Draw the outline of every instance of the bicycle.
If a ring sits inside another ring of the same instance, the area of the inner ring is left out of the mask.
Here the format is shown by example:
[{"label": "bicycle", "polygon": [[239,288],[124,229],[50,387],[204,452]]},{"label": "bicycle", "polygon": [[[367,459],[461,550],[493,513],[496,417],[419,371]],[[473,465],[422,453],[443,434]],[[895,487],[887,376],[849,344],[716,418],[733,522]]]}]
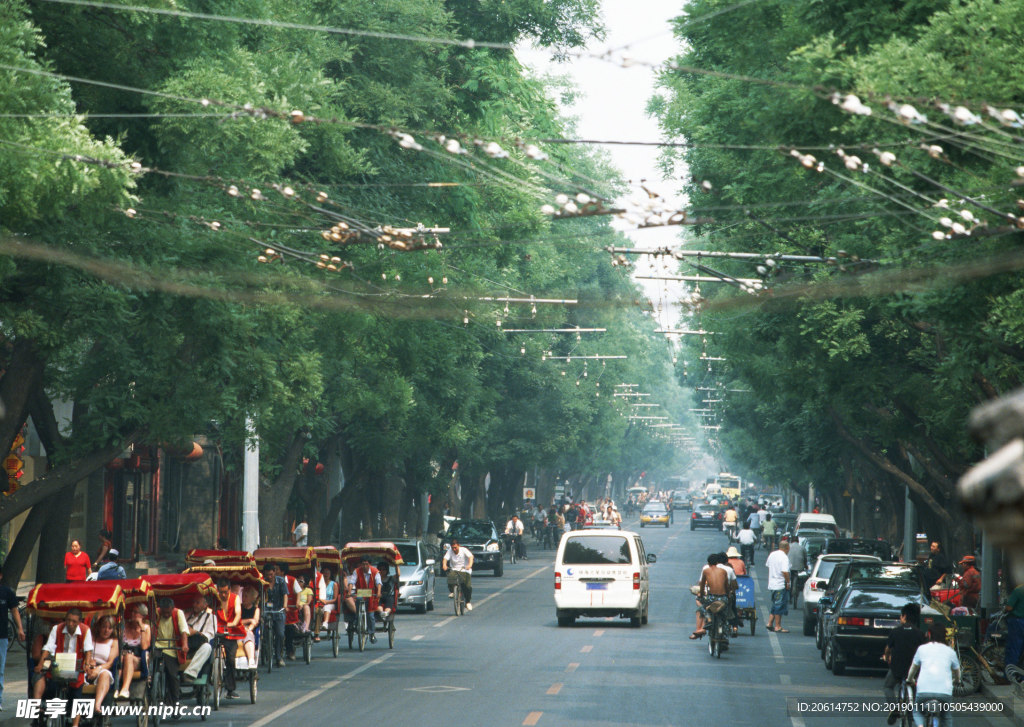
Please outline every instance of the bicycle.
[{"label": "bicycle", "polygon": [[710,620],[706,627],[709,639],[708,646],[710,656],[720,658],[723,651],[728,649],[729,640],[728,635],[728,626],[726,618],[727,603],[722,600],[704,599],[705,608]]},{"label": "bicycle", "polygon": [[355,640],[358,646],[360,652],[364,651],[366,642],[369,635],[369,626],[367,605],[367,601],[372,595],[372,589],[357,589],[355,593],[356,599],[356,611],[347,629],[348,643],[350,649],[353,649],[353,641]]},{"label": "bicycle", "polygon": [[900,721],[900,727],[914,727],[913,715],[915,696],[914,684],[905,679],[900,682],[897,703],[899,705]]},{"label": "bicycle", "polygon": [[[26,643],[17,639],[18,628],[13,615],[13,610],[9,610],[8,615],[8,652],[16,646],[22,650],[26,649]],[[25,607],[25,596],[17,596],[16,598],[18,603],[17,610],[19,614],[24,630],[28,633]]]},{"label": "bicycle", "polygon": [[1000,611],[989,623],[983,640],[980,646],[978,655],[985,666],[997,675],[1002,676],[1005,670],[1006,611]]},{"label": "bicycle", "polygon": [[516,564],[518,557],[518,541],[521,536],[507,533],[503,535],[505,542],[506,550],[509,556],[509,561],[512,565]]},{"label": "bicycle", "polygon": [[465,597],[462,588],[461,580],[457,577],[456,577],[453,589],[453,605],[455,616],[462,616],[465,610]]}]

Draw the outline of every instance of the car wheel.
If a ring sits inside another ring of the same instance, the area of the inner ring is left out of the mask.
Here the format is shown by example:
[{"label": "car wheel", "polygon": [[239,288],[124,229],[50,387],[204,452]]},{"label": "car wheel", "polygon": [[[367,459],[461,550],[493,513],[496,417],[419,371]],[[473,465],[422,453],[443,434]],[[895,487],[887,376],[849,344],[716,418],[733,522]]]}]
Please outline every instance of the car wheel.
[{"label": "car wheel", "polygon": [[811,636],[815,635],[815,623],[809,619],[805,615],[803,622],[803,636]]},{"label": "car wheel", "polygon": [[415,613],[420,614],[426,613],[427,609],[427,604],[415,604],[414,607]]},{"label": "car wheel", "polygon": [[833,668],[833,664],[834,654],[831,642],[829,642],[826,646],[824,650],[824,664],[825,668],[831,671]]},{"label": "car wheel", "polygon": [[432,599],[426,603],[426,610],[429,611],[433,611],[434,609],[434,600]]},{"label": "car wheel", "polygon": [[565,616],[559,615],[557,617],[558,627],[568,627],[573,625],[575,621],[575,616]]},{"label": "car wheel", "polygon": [[830,668],[834,676],[841,676],[845,673],[846,663],[839,658],[838,648],[835,644],[834,639],[830,639],[828,646],[828,649],[832,652],[831,657],[831,664]]},{"label": "car wheel", "polygon": [[642,622],[642,617],[638,610],[637,615],[630,617],[630,626],[636,628],[640,627]]},{"label": "car wheel", "polygon": [[690,525],[690,530],[693,531],[695,530],[695,526],[692,521]]},{"label": "car wheel", "polygon": [[492,574],[496,577],[503,577],[503,560],[498,562]]},{"label": "car wheel", "polygon": [[815,647],[823,654],[823,645],[820,619],[815,621],[815,629],[814,633],[815,639]]}]

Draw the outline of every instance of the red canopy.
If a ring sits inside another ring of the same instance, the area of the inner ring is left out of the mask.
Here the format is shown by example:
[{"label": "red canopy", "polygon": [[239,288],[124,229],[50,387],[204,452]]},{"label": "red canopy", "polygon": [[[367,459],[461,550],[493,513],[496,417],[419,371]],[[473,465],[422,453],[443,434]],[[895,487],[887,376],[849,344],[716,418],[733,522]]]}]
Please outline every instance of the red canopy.
[{"label": "red canopy", "polygon": [[[158,601],[163,597],[170,597],[174,602],[176,607],[182,609],[190,607],[196,595],[203,595],[216,594],[216,589],[213,582],[206,573],[186,573],[184,574],[158,574],[145,576],[145,580],[149,582]],[[151,618],[156,619],[156,614],[152,613]]]},{"label": "red canopy", "polygon": [[385,560],[394,565],[399,565],[403,563],[402,557],[398,549],[392,542],[351,542],[346,544],[341,553],[341,557],[352,566],[353,562],[357,565],[363,557],[368,557],[371,561],[378,560]]},{"label": "red canopy", "polygon": [[335,546],[327,545],[313,547],[317,561],[321,566],[326,565],[334,566],[336,572],[340,569],[342,562],[341,554]]},{"label": "red canopy", "polygon": [[45,619],[52,620],[62,620],[69,609],[76,608],[80,609],[85,617],[92,617],[104,615],[120,616],[124,608],[124,597],[119,581],[93,581],[61,584],[39,584],[34,587],[25,605],[29,611]]},{"label": "red canopy", "polygon": [[259,568],[264,570],[268,563],[276,563],[287,564],[291,571],[308,569],[312,570],[315,565],[316,557],[312,547],[297,546],[299,547],[283,547],[261,548],[254,551],[253,555]]},{"label": "red canopy", "polygon": [[198,566],[186,569],[183,574],[207,574],[214,583],[221,577],[225,577],[233,584],[252,585],[258,588],[269,585],[263,578],[261,572],[254,566],[225,565],[225,564],[213,566]]},{"label": "red canopy", "polygon": [[148,605],[155,597],[152,586],[146,578],[137,578],[118,581],[124,595],[124,599],[126,606],[132,605],[138,603],[145,603]]},{"label": "red canopy", "polygon": [[211,550],[191,549],[186,556],[186,565],[190,567],[201,566],[208,560],[212,560],[217,565],[230,565],[257,566],[252,554],[246,551],[222,550]]}]

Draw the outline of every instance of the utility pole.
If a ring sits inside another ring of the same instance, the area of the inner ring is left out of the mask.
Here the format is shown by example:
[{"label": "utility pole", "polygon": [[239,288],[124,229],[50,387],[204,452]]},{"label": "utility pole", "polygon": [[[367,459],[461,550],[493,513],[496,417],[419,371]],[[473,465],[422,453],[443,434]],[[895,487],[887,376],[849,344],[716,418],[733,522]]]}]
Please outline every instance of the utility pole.
[{"label": "utility pole", "polygon": [[905,510],[904,523],[903,546],[903,560],[907,562],[912,562],[915,556],[914,550],[916,537],[916,517],[914,505],[910,497],[910,490],[908,485],[905,485]]},{"label": "utility pole", "polygon": [[254,423],[250,416],[246,419],[246,437],[243,468],[242,527],[243,551],[252,552],[259,548],[260,539],[258,510],[259,464],[259,441],[256,433]]}]

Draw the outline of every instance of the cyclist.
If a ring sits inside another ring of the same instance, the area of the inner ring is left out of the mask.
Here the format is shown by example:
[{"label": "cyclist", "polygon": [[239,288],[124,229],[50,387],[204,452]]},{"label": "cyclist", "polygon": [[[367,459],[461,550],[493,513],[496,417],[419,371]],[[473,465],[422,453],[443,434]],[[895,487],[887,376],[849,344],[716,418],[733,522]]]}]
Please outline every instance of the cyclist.
[{"label": "cyclist", "polygon": [[[900,624],[890,633],[883,657],[889,668],[883,685],[886,701],[890,704],[895,704],[897,698],[896,687],[905,680],[918,648],[926,642],[926,637],[917,626],[919,622],[921,609],[917,603],[908,603],[901,609]],[[888,724],[895,724],[900,718],[901,710],[893,709],[888,716]]]},{"label": "cyclist", "polygon": [[369,557],[364,555],[361,559],[359,566],[349,577],[348,582],[349,586],[350,600],[352,600],[354,610],[354,598],[356,590],[371,590],[372,594],[367,601],[366,608],[369,618],[367,618],[370,643],[376,643],[374,614],[377,610],[381,593],[382,581],[380,572],[370,564]]},{"label": "cyclist", "polygon": [[916,707],[913,714],[915,725],[921,727],[925,725],[924,705],[932,700],[940,702],[939,727],[952,727],[952,713],[950,709],[954,680],[959,682],[961,674],[959,660],[955,651],[945,644],[945,627],[940,624],[932,624],[927,634],[928,642],[917,648],[906,681],[917,684]]},{"label": "cyclist", "polygon": [[724,528],[730,543],[735,542],[738,520],[738,514],[734,506],[730,505],[726,510],[723,517]]},{"label": "cyclist", "polygon": [[513,515],[506,525],[505,533],[509,538],[511,546],[515,548],[517,556],[523,559],[527,559],[525,549],[525,545],[523,541],[524,525],[517,515]]},{"label": "cyclist", "polygon": [[442,571],[447,573],[449,598],[454,598],[454,588],[457,581],[460,585],[465,598],[465,607],[467,611],[471,611],[472,584],[471,577],[473,562],[473,554],[467,549],[461,548],[458,540],[453,538],[450,542],[449,548],[443,558],[442,563]]},{"label": "cyclist", "polygon": [[695,640],[702,638],[706,632],[705,625],[710,620],[705,608],[714,601],[728,601],[730,584],[729,575],[725,568],[718,567],[718,554],[710,554],[707,559],[707,565],[703,567],[697,590],[697,599],[696,628],[689,638]]}]

